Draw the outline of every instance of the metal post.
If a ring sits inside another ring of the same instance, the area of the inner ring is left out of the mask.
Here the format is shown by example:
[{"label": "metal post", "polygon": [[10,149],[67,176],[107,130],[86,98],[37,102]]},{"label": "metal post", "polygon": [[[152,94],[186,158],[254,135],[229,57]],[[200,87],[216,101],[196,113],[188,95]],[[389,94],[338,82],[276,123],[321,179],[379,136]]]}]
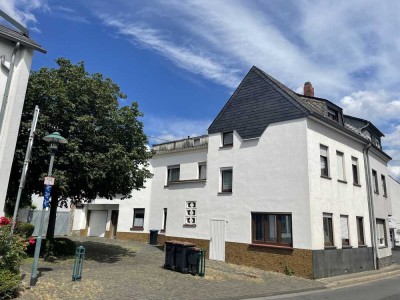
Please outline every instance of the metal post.
[{"label": "metal post", "polygon": [[[36,284],[37,280],[37,273],[38,261],[40,253],[44,223],[45,216],[45,212],[44,207],[42,210],[40,223],[39,226],[38,234],[35,247],[34,258],[32,268],[30,283],[30,286],[34,286]],[[57,148],[58,147],[51,147],[50,162],[49,168],[48,171],[49,178],[52,174],[53,167],[55,155]],[[47,212],[47,207],[46,210]]]},{"label": "metal post", "polygon": [[37,122],[39,113],[39,107],[35,106],[34,114],[31,127],[28,144],[25,156],[24,163],[24,164],[21,175],[19,188],[18,193],[16,200],[13,217],[12,220],[12,224],[10,234],[11,237],[13,235],[16,223],[18,210],[19,208],[20,200],[23,188],[24,188],[26,175],[28,170],[29,161],[30,159],[33,142],[36,129]]}]

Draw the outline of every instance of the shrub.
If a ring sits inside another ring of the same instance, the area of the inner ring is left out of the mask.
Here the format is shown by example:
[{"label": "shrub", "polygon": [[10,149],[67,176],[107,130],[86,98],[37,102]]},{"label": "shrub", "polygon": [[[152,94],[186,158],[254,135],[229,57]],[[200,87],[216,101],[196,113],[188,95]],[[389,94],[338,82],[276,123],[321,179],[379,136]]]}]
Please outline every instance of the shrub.
[{"label": "shrub", "polygon": [[285,266],[285,267],[284,271],[285,275],[292,276],[295,274],[294,270],[288,266]]},{"label": "shrub", "polygon": [[0,269],[0,299],[10,299],[16,297],[21,279],[20,275],[5,269]]},{"label": "shrub", "polygon": [[25,222],[18,222],[16,225],[15,229],[15,233],[22,235],[20,236],[26,236],[24,237],[29,238],[33,234],[35,227],[33,224]]},{"label": "shrub", "polygon": [[[74,242],[67,238],[56,238],[47,240],[46,239],[42,240],[42,244],[41,248],[40,255],[46,258],[51,257],[59,257],[72,256],[75,254],[76,246]],[[28,255],[33,256],[35,248],[35,245],[28,245],[27,251]]]}]

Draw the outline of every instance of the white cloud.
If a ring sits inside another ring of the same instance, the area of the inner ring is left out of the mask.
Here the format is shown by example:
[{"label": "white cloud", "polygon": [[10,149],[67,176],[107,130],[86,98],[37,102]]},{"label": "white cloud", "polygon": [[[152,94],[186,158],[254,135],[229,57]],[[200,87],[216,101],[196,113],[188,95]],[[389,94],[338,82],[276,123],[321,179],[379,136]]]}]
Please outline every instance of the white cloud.
[{"label": "white cloud", "polygon": [[388,166],[389,174],[394,178],[398,180],[400,180],[400,166]]},{"label": "white cloud", "polygon": [[[29,24],[33,24],[38,23],[34,13],[39,10],[47,11],[51,11],[47,4],[47,0],[4,0],[0,2],[0,9],[25,26]],[[32,27],[36,30],[40,30],[35,27]]]},{"label": "white cloud", "polygon": [[344,109],[344,113],[347,114],[370,120],[376,125],[384,125],[389,123],[393,120],[399,122],[400,114],[400,98],[398,95],[390,94],[382,90],[380,91],[360,91],[352,93],[349,95],[344,97],[339,101],[339,105]]},{"label": "white cloud", "polygon": [[154,144],[161,143],[165,141],[170,141],[185,138],[188,136],[197,136],[207,134],[207,129],[211,123],[211,120],[194,120],[179,118],[170,117],[166,118],[162,118],[157,116],[148,116],[148,115],[144,117],[145,130],[149,137],[150,144]]},{"label": "white cloud", "polygon": [[210,56],[200,51],[197,51],[189,46],[179,45],[169,40],[162,35],[160,31],[145,26],[113,19],[108,16],[102,15],[101,17],[106,24],[117,29],[119,34],[129,37],[134,42],[146,47],[159,53],[170,60],[179,67],[193,73],[198,74],[205,78],[229,87],[233,88],[237,86],[240,80],[237,74],[237,70],[228,68]]}]

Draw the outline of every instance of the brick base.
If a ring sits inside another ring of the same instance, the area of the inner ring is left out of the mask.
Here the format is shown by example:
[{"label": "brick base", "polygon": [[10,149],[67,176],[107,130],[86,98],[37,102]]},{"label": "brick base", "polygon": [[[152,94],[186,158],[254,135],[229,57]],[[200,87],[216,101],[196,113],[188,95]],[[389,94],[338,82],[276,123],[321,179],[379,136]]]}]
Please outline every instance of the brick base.
[{"label": "brick base", "polygon": [[160,245],[164,245],[166,241],[170,241],[172,240],[184,242],[188,242],[192,243],[196,245],[196,247],[206,250],[206,257],[209,257],[209,240],[198,239],[188,238],[183,238],[179,237],[167,236],[162,234],[160,235],[159,233],[158,238],[158,244]]},{"label": "brick base", "polygon": [[311,250],[297,249],[290,249],[274,248],[262,246],[257,246],[240,243],[226,242],[225,257],[226,262],[254,267],[269,271],[284,273],[286,267],[290,270],[294,271],[294,275],[307,278],[313,278],[312,252]]},{"label": "brick base", "polygon": [[379,270],[380,269],[391,265],[392,263],[392,255],[388,256],[382,258],[378,258],[377,260],[377,264]]},{"label": "brick base", "polygon": [[117,232],[116,237],[116,239],[128,240],[135,241],[141,241],[139,242],[149,243],[149,233],[131,232]]},{"label": "brick base", "polygon": [[80,232],[80,236],[84,236],[84,237],[88,236],[88,228],[84,228],[86,229],[81,229]]}]

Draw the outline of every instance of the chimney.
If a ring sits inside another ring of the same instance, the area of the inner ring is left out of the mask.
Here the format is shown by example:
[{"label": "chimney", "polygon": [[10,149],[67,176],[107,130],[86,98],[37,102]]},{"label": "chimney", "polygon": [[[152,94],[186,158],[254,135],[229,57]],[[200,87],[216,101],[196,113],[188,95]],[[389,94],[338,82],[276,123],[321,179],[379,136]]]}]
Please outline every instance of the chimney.
[{"label": "chimney", "polygon": [[309,81],[304,84],[304,94],[305,96],[314,97],[314,88],[312,86],[311,81],[310,83]]}]

